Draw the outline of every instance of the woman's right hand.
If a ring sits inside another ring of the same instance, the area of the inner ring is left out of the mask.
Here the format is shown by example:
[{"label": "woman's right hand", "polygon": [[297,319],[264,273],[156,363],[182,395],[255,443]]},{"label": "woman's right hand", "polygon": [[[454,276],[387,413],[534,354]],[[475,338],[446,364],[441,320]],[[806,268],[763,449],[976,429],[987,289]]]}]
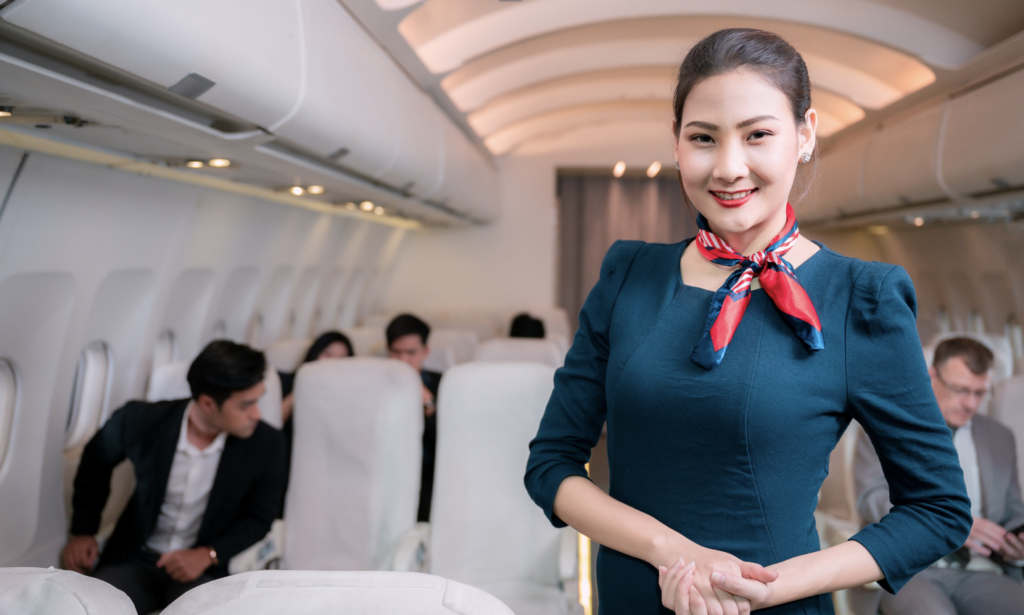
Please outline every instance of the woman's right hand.
[{"label": "woman's right hand", "polygon": [[[712,585],[710,578],[713,572],[721,572],[766,584],[777,579],[778,574],[755,563],[745,562],[727,553],[710,549],[701,548],[691,555],[694,559],[690,562],[692,575],[691,590],[687,592],[690,597],[686,612],[691,612],[697,615],[704,613],[708,615],[745,615],[750,613],[750,604],[746,598],[735,596]],[[671,609],[676,608],[676,592],[671,590],[678,587],[685,572],[680,572],[684,567],[685,562],[680,558],[671,569],[659,568],[659,583],[662,589],[662,601],[665,607]]]}]

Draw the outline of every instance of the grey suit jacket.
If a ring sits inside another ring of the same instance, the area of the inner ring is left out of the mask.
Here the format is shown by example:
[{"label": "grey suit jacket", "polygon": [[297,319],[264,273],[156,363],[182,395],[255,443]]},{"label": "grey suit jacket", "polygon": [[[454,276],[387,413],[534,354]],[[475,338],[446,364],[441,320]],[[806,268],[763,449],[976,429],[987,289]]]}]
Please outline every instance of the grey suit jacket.
[{"label": "grey suit jacket", "polygon": [[[1015,440],[1011,431],[998,422],[985,416],[978,415],[973,419],[972,432],[977,452],[982,496],[982,516],[1008,529],[1013,529],[1024,524],[1024,502],[1022,498],[1017,466]],[[857,510],[864,524],[877,522],[888,512],[892,505],[889,500],[889,488],[877,455],[868,437],[862,432],[858,437],[854,467]],[[1019,580],[1023,577],[1021,568],[1004,564],[1004,571]]]}]

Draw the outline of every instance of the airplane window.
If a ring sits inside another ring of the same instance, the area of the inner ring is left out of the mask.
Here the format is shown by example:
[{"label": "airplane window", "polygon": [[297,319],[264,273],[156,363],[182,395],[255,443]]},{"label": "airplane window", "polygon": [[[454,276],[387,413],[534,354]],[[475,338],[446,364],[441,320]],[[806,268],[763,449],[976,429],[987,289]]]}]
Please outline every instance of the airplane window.
[{"label": "airplane window", "polygon": [[936,315],[936,318],[940,334],[948,333],[952,331],[951,321],[948,313],[945,308],[939,308]]},{"label": "airplane window", "polygon": [[82,351],[77,364],[66,428],[65,449],[71,450],[85,443],[105,421],[113,372],[113,357],[109,348],[104,342],[93,342]]},{"label": "airplane window", "polygon": [[969,314],[968,319],[968,330],[973,333],[979,334],[983,334],[986,332],[984,318],[980,312],[976,310],[972,310]]},{"label": "airplane window", "polygon": [[262,348],[263,344],[263,318],[261,313],[257,312],[251,318],[246,335],[246,344],[254,348]]},{"label": "airplane window", "polygon": [[0,359],[0,468],[2,468],[10,438],[17,398],[17,381],[13,365],[6,360]]},{"label": "airplane window", "polygon": [[173,331],[169,329],[165,329],[161,333],[155,345],[152,368],[155,369],[160,366],[175,362],[177,358],[177,350],[176,339]]},{"label": "airplane window", "polygon": [[1010,342],[1013,354],[1014,365],[1024,356],[1024,330],[1015,315],[1011,316],[1005,326],[1005,333]]},{"label": "airplane window", "polygon": [[214,324],[212,330],[212,339],[214,340],[227,338],[227,325],[225,319],[218,319]]}]

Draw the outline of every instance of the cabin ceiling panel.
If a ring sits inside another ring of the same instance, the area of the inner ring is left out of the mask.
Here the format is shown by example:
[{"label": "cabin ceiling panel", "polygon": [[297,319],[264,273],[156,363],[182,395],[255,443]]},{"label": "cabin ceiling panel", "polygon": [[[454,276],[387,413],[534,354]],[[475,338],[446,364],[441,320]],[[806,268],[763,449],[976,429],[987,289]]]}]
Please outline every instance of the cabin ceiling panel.
[{"label": "cabin ceiling panel", "polygon": [[[527,0],[515,3],[483,3],[472,0],[429,0],[404,18],[399,29],[430,71],[440,73],[456,69],[472,59],[516,42],[568,28],[589,24],[640,17],[699,16],[708,14],[708,4],[700,0],[636,0],[626,3],[619,0]],[[712,9],[719,15],[771,19],[800,23],[843,32],[903,50],[936,66],[953,67],[960,65],[984,50],[985,44],[957,29],[954,24],[947,24],[933,18],[936,9],[926,10],[917,3],[920,15],[892,2],[888,4],[872,0],[792,0],[769,3],[757,0],[719,0]],[[982,21],[991,29],[1005,29],[1002,12],[986,7],[978,10],[986,16]]]}]

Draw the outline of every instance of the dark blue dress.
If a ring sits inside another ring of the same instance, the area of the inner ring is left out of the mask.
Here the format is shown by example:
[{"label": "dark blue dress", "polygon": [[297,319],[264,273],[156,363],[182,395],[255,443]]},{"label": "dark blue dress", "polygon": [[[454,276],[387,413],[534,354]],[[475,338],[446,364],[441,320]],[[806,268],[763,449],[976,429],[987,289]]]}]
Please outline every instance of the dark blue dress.
[{"label": "dark blue dress", "polygon": [[[766,566],[820,549],[813,516],[819,489],[827,474],[829,456],[851,419],[858,420],[875,445],[888,480],[894,508],[880,523],[869,525],[852,538],[867,547],[885,574],[884,587],[895,592],[915,574],[965,543],[971,524],[970,507],[956,453],[932,392],[915,324],[916,300],[910,278],[901,267],[846,258],[823,247],[796,271],[820,315],[826,349],[809,354],[781,318],[763,290],[756,290],[721,365],[709,372],[690,362],[690,352],[702,333],[713,292],[682,284],[679,263],[687,242],[671,245],[618,242],[608,251],[597,283],[580,313],[580,325],[532,446],[525,479],[529,493],[557,527],[564,525],[551,511],[560,482],[570,475],[586,476],[585,465],[607,419],[611,496],[650,515],[699,544]],[[644,562],[602,546],[598,556],[597,579],[601,613],[662,613],[656,570]],[[808,598],[760,612],[813,614],[834,612],[829,595]]]}]

